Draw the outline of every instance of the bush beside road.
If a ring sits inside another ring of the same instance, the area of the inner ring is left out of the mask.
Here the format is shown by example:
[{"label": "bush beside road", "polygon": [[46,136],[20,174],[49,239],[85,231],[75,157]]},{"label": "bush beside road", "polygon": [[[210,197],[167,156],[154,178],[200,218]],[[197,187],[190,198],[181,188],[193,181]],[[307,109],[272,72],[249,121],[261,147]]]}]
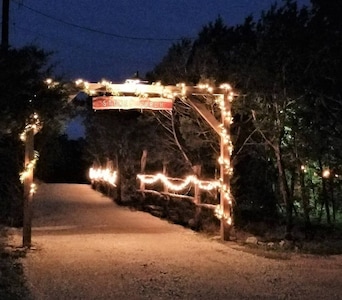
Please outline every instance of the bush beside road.
[{"label": "bush beside road", "polygon": [[23,272],[23,268],[20,259],[26,254],[24,249],[17,248],[11,245],[11,236],[10,229],[0,226],[0,299],[7,300],[18,300],[23,299],[27,300],[30,299],[29,290],[27,289]]}]

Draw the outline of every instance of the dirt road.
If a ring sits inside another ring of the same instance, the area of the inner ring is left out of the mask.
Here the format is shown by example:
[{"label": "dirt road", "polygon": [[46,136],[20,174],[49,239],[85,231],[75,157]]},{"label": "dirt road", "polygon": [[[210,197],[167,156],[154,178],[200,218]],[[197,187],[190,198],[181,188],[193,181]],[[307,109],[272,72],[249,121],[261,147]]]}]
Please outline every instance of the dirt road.
[{"label": "dirt road", "polygon": [[342,299],[342,257],[338,256],[326,258],[294,255],[288,260],[277,260],[264,258],[233,249],[233,244],[202,236],[192,231],[156,218],[146,213],[134,211],[118,206],[86,185],[64,184],[42,184],[34,198],[33,245],[37,250],[31,250],[23,261],[29,287],[35,299],[212,299]]}]

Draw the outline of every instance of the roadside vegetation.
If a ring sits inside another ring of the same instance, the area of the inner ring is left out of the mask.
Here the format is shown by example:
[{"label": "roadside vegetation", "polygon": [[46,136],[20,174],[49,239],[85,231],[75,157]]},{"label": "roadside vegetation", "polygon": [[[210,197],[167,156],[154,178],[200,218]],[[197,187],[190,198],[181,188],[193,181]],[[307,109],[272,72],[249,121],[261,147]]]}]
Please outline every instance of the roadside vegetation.
[{"label": "roadside vegetation", "polygon": [[25,279],[23,275],[23,271],[22,266],[20,262],[20,258],[24,257],[26,251],[12,249],[7,246],[7,232],[5,228],[0,226],[0,299],[7,300],[18,300],[23,299],[27,300],[31,299],[28,289],[25,283]]}]

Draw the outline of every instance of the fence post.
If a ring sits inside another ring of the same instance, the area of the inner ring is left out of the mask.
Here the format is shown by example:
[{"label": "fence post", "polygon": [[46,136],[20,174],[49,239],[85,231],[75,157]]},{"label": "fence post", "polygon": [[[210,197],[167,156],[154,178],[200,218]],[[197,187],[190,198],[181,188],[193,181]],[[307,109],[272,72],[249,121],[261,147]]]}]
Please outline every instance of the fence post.
[{"label": "fence post", "polygon": [[[223,134],[221,134],[220,148],[221,156],[220,177],[221,181],[220,198],[220,204],[223,214],[220,224],[220,233],[221,239],[225,241],[229,240],[232,228],[232,211],[230,178],[231,176],[231,154],[232,142],[230,136],[230,120],[225,119],[225,114],[221,113],[223,128],[226,132],[228,136],[228,145]],[[227,90],[223,96],[223,106],[226,110],[226,114],[231,115],[231,104]]]},{"label": "fence post", "polygon": [[[33,168],[29,168],[29,173],[24,179],[24,194],[23,217],[23,247],[31,248],[31,238],[32,216],[32,204],[33,194],[31,188],[33,181]],[[26,167],[34,158],[34,130],[35,129],[31,128],[26,131],[25,148],[25,158],[24,162]]]},{"label": "fence post", "polygon": [[[108,158],[107,157],[106,165],[106,169],[110,170],[111,172],[113,169],[113,161]],[[107,196],[112,197],[112,186],[107,182],[105,183],[107,191]]]},{"label": "fence post", "polygon": [[[142,153],[141,162],[141,174],[143,175],[145,172],[147,157],[147,153],[148,153],[146,149],[144,149]],[[142,179],[141,181],[140,179],[140,190],[143,191],[145,190],[145,184]]]},{"label": "fence post", "polygon": [[[198,183],[194,183],[194,201],[196,205],[201,203],[201,196],[199,187]],[[196,176],[197,179],[200,179],[201,175],[201,165],[194,165],[192,168],[195,176]]]},{"label": "fence post", "polygon": [[[163,175],[166,176],[167,176],[167,162],[163,161]],[[167,193],[168,192],[168,188],[166,184],[163,184],[163,192]]]}]

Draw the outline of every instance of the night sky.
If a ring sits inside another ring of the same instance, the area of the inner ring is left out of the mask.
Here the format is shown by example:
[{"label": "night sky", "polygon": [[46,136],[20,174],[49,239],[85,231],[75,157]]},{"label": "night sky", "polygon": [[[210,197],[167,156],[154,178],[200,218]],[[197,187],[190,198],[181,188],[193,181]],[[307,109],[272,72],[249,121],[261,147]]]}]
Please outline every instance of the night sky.
[{"label": "night sky", "polygon": [[[93,82],[100,81],[104,79],[119,83],[132,76],[138,71],[141,76],[152,70],[155,65],[159,63],[171,45],[184,37],[194,39],[205,25],[216,20],[220,16],[226,25],[230,26],[241,24],[248,15],[252,15],[255,19],[259,18],[261,11],[269,9],[276,0],[158,0],[154,1],[124,0],[60,0],[56,1],[30,0],[10,0],[10,15],[9,42],[11,46],[18,47],[29,45],[36,45],[46,50],[54,52],[51,62],[56,65],[55,70],[58,75],[62,75],[65,79],[74,80],[80,78]],[[78,138],[84,136],[84,130],[78,118],[71,121],[67,127],[66,132],[70,138]],[[297,0],[298,5],[309,5],[310,0]]]},{"label": "night sky", "polygon": [[[182,37],[195,38],[203,26],[214,21],[218,16],[222,17],[226,25],[234,25],[242,23],[250,13],[257,19],[262,10],[268,9],[274,0],[164,0],[153,1],[125,0],[60,0],[56,1],[22,0],[10,0],[10,44],[15,47],[31,44],[37,45],[47,50],[54,52],[53,61],[57,63],[56,71],[69,79],[83,78],[89,81],[99,81],[104,78],[116,82],[120,82],[130,77],[137,71],[142,75],[151,70],[159,62],[172,44]],[[309,4],[309,0],[298,0],[299,5]]]}]

